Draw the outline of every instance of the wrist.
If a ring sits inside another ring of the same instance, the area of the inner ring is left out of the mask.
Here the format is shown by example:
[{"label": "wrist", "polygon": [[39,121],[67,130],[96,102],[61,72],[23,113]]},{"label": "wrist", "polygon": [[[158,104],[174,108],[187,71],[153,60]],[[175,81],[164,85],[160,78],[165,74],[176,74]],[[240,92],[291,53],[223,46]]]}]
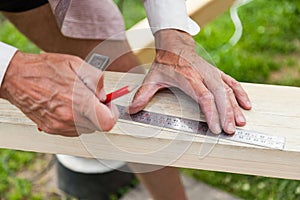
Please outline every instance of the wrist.
[{"label": "wrist", "polygon": [[183,31],[178,30],[174,29],[167,29],[165,30],[161,30],[155,33],[155,43],[156,51],[155,62],[162,64],[177,65],[180,59],[180,57],[184,57],[191,53],[195,53],[195,45],[193,37],[189,34]]},{"label": "wrist", "polygon": [[174,29],[164,29],[166,30],[161,30],[155,33],[155,47],[158,49],[164,49],[168,50],[170,49],[174,49],[177,47],[182,47],[182,45],[193,47],[194,47],[194,40],[192,36],[188,33],[180,30]]}]

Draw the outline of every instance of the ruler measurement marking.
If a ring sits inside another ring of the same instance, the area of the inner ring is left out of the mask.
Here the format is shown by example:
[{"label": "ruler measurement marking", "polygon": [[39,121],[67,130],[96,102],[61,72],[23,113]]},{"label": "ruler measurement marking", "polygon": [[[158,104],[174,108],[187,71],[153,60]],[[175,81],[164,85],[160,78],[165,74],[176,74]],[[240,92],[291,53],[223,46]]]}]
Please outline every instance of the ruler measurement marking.
[{"label": "ruler measurement marking", "polygon": [[[135,114],[130,115],[126,111],[126,107],[117,105],[120,113],[120,119],[132,121],[149,125],[181,131],[197,134],[205,136],[208,130],[207,122],[203,122],[184,118],[156,113],[143,110]],[[223,132],[221,133],[220,138],[226,140],[244,143],[259,146],[282,150],[284,149],[285,139],[284,137],[267,135],[259,132],[241,129],[236,129],[235,135],[229,135]]]}]

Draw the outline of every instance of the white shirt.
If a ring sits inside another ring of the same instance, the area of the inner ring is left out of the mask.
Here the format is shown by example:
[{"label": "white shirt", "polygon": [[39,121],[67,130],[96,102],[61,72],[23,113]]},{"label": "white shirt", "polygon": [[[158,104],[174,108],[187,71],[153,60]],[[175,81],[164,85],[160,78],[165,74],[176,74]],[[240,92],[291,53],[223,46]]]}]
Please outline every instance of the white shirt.
[{"label": "white shirt", "polygon": [[0,42],[0,88],[6,71],[11,60],[17,50],[17,48],[11,46],[4,43]]},{"label": "white shirt", "polygon": [[197,23],[192,20],[188,15],[186,7],[186,0],[145,0],[143,1],[147,16],[151,29],[153,34],[159,30],[166,29],[175,29],[185,31],[191,35],[195,35],[201,30]]},{"label": "white shirt", "polygon": [[[200,27],[193,20],[189,18],[186,8],[185,0],[143,0],[144,5],[149,23],[153,34],[159,30],[168,29],[176,29],[184,31],[192,35],[196,35],[200,31]],[[17,49],[4,43],[0,42],[0,88],[2,83],[5,73],[9,64]]]}]

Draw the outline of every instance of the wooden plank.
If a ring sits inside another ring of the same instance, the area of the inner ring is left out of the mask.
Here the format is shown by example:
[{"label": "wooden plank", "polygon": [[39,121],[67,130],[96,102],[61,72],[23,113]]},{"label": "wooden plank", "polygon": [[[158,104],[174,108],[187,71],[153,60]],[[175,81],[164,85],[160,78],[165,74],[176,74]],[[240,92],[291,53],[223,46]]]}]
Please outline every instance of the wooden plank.
[{"label": "wooden plank", "polygon": [[[149,28],[148,20],[144,19],[135,25],[127,31],[127,35],[129,43],[134,50],[135,54],[138,56],[142,63],[152,63],[155,53],[153,46],[154,46],[153,42],[154,40],[153,36]],[[221,14],[230,8],[236,0],[187,0],[187,11],[190,17],[193,19],[202,27]]]},{"label": "wooden plank", "polygon": [[[37,131],[36,126],[17,109],[5,101],[0,100],[0,147],[5,148],[48,153],[57,153],[88,157],[94,157],[144,163],[167,165],[171,166],[249,174],[272,177],[277,177],[300,180],[300,110],[299,106],[300,88],[257,84],[242,83],[244,87],[250,96],[253,103],[253,111],[244,111],[248,123],[245,129],[255,130],[269,134],[286,137],[286,144],[283,151],[221,140],[214,147],[209,155],[202,159],[199,158],[200,147],[208,141],[203,137],[185,133],[180,133],[165,129],[156,131],[151,127],[121,121],[108,133],[98,133],[83,135],[78,138],[69,138],[45,134]],[[171,93],[166,90],[157,94],[146,108],[152,111],[195,119],[199,117],[196,103],[181,92],[175,91],[177,98]],[[106,91],[110,91],[121,86],[117,83],[125,84],[139,82],[143,79],[143,75],[118,73],[114,72],[105,72],[105,79]],[[126,105],[129,101],[130,95],[117,100],[118,104]],[[178,106],[178,98],[182,106]]]},{"label": "wooden plank", "polygon": [[203,1],[195,0],[188,0],[187,3],[187,9],[188,13],[192,19],[194,19],[200,26],[204,26],[205,25],[230,8],[236,0],[207,0]]}]

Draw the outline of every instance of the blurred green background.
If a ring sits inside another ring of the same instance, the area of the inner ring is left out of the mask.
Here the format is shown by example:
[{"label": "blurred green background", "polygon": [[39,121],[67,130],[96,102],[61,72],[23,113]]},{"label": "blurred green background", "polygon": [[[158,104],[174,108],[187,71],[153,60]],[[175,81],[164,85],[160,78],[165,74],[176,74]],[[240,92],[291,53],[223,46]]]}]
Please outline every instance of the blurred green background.
[{"label": "blurred green background", "polygon": [[[233,46],[229,44],[229,40],[234,32],[234,26],[230,18],[229,12],[224,13],[202,29],[195,39],[210,55],[214,63],[222,70],[240,81],[260,83],[300,86],[300,1],[296,0],[254,0],[249,3],[239,8],[238,12],[243,25],[243,35],[236,45]],[[182,169],[183,172],[199,180],[228,192],[243,199],[255,200],[300,200],[300,182],[298,181],[252,176],[197,170]],[[32,153],[8,150],[0,150],[0,199],[43,199],[48,198],[38,191],[34,190],[31,182],[27,179],[18,178],[15,174],[19,171],[29,168],[36,158],[36,154]],[[0,16],[0,40],[13,45],[26,52],[38,53],[39,49],[18,32],[10,23]],[[115,0],[121,9],[124,16],[127,29],[131,26],[146,16],[140,0]]]}]

